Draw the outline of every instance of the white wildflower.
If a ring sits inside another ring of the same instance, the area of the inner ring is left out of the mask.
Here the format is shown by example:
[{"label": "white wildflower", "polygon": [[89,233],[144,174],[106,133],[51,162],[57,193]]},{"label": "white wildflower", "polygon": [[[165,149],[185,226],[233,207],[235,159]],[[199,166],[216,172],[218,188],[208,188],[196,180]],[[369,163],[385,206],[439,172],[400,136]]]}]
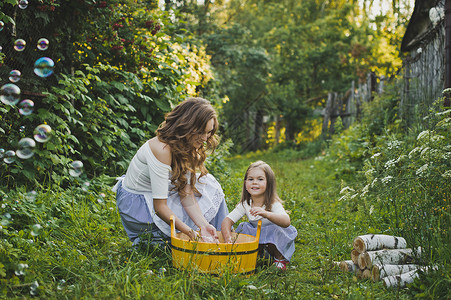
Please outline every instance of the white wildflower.
[{"label": "white wildflower", "polygon": [[442,93],[443,94],[450,93],[451,92],[451,88],[447,88],[443,90]]},{"label": "white wildflower", "polygon": [[369,211],[370,216],[372,214],[374,210],[374,206],[372,204]]},{"label": "white wildflower", "polygon": [[444,139],[446,139],[441,135],[435,134],[437,135],[432,135],[430,139],[432,141],[430,142],[435,142],[435,143],[440,141]]},{"label": "white wildflower", "polygon": [[395,166],[396,160],[392,159],[394,160],[390,160],[385,163],[385,168],[388,169],[389,169]]},{"label": "white wildflower", "polygon": [[338,199],[339,202],[346,199],[347,198],[347,194],[344,195]]},{"label": "white wildflower", "polygon": [[443,154],[443,159],[446,160],[450,160],[451,158],[451,152],[447,152]]},{"label": "white wildflower", "polygon": [[352,199],[353,199],[360,194],[357,193],[353,195],[349,198]]},{"label": "white wildflower", "polygon": [[381,155],[380,151],[379,153],[375,153],[371,158],[373,158],[373,159]]},{"label": "white wildflower", "polygon": [[451,170],[446,170],[448,171],[444,172],[441,176],[445,178],[451,178]]},{"label": "white wildflower", "polygon": [[378,180],[378,178],[376,178],[372,181],[371,186],[372,187],[374,187],[375,183],[376,184]]},{"label": "white wildflower", "polygon": [[344,187],[340,192],[340,194],[342,194],[346,192],[352,192],[355,190],[351,188],[347,186],[348,187]]},{"label": "white wildflower", "polygon": [[396,159],[395,163],[397,163],[404,160],[407,156],[405,155],[401,155],[397,158],[399,159]]},{"label": "white wildflower", "polygon": [[424,159],[424,158],[429,150],[431,148],[429,147],[425,147],[421,152],[420,156]]},{"label": "white wildflower", "polygon": [[421,151],[422,147],[418,147],[414,148],[414,149],[410,151],[408,155],[409,159],[412,159],[415,154],[420,151]]},{"label": "white wildflower", "polygon": [[429,167],[427,163],[425,164],[417,170],[416,171],[416,175],[420,176],[420,177],[424,176],[424,173],[428,170],[428,166]]},{"label": "white wildflower", "polygon": [[385,184],[389,183],[393,178],[392,176],[386,176],[386,177],[381,179],[382,183]]},{"label": "white wildflower", "polygon": [[396,149],[398,149],[402,143],[401,141],[395,140],[394,141],[390,141],[387,146],[389,150]]},{"label": "white wildflower", "polygon": [[451,113],[451,109],[446,110],[441,112],[436,113],[436,116],[445,115]]},{"label": "white wildflower", "polygon": [[420,140],[428,137],[430,133],[430,131],[428,130],[424,130],[426,131],[422,131],[417,137],[417,140]]},{"label": "white wildflower", "polygon": [[365,196],[369,191],[370,184],[367,184],[362,190],[362,194],[361,192],[360,197],[363,197],[361,198],[365,197]]}]

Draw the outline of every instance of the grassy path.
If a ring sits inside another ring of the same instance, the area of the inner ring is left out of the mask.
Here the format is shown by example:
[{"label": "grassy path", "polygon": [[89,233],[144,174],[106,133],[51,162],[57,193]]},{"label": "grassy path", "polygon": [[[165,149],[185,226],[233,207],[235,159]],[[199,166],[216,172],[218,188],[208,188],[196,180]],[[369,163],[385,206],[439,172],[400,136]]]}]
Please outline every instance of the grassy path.
[{"label": "grassy path", "polygon": [[246,157],[237,157],[229,161],[232,170],[230,175],[221,181],[230,209],[239,201],[243,175],[247,167],[251,162],[261,159],[270,164],[276,175],[279,195],[284,201],[285,208],[290,211],[292,225],[297,228],[296,250],[288,272],[279,276],[272,274],[270,269],[263,270],[259,277],[260,286],[271,286],[272,294],[265,293],[268,298],[293,299],[319,299],[342,298],[369,299],[403,298],[402,292],[385,289],[381,283],[374,283],[357,280],[352,274],[345,274],[330,265],[335,261],[350,259],[351,243],[355,236],[367,233],[368,226],[364,220],[357,220],[354,214],[354,204],[340,202],[341,179],[335,177],[335,166],[324,160],[312,159],[300,160],[287,155],[274,154],[256,154]]},{"label": "grassy path", "polygon": [[[350,258],[351,243],[354,237],[368,232],[368,220],[357,220],[355,204],[338,201],[342,178],[336,178],[336,166],[325,160],[311,159],[296,159],[294,151],[283,154],[262,153],[229,159],[220,174],[215,174],[223,187],[230,210],[239,201],[243,175],[250,162],[261,159],[271,165],[277,176],[279,194],[284,201],[285,208],[290,211],[292,223],[297,229],[296,249],[287,272],[279,273],[273,267],[259,266],[255,274],[248,277],[227,273],[217,276],[178,270],[173,267],[170,252],[151,247],[135,250],[126,236],[116,209],[115,194],[111,192],[111,179],[99,179],[88,186],[81,183],[65,190],[55,191],[50,189],[31,196],[25,191],[12,191],[7,195],[2,195],[0,239],[0,299],[21,299],[32,296],[38,296],[43,299],[329,299],[408,299],[404,291],[384,289],[383,284],[357,280],[352,274],[344,274],[332,266],[332,262]],[[34,233],[33,224],[39,225],[39,229]]]}]

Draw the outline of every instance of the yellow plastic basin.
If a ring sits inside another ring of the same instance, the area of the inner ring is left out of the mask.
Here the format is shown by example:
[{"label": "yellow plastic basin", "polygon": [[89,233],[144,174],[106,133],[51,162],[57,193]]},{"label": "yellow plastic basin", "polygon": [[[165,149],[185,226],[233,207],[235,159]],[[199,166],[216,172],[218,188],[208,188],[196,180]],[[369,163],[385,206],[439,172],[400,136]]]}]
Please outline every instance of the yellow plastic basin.
[{"label": "yellow plastic basin", "polygon": [[255,271],[257,258],[261,225],[261,220],[258,224],[256,236],[232,233],[232,239],[235,243],[225,243],[221,233],[218,230],[219,243],[211,243],[189,240],[188,236],[180,232],[176,234],[175,225],[175,220],[172,215],[170,219],[171,233],[172,260],[174,266],[179,269],[196,269],[202,272],[213,273],[219,273],[225,270],[229,270],[233,273],[251,274]]}]

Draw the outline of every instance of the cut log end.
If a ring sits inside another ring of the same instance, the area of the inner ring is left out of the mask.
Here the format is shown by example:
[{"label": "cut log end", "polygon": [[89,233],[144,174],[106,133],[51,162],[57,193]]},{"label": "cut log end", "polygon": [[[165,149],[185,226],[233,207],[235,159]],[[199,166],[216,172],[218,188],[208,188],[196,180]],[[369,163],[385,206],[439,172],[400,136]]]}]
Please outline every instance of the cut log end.
[{"label": "cut log end", "polygon": [[358,265],[358,258],[360,254],[356,249],[353,249],[351,252],[351,260],[352,260],[354,264]]},{"label": "cut log end", "polygon": [[371,272],[371,279],[375,282],[379,281],[380,279],[380,271],[379,266],[376,265],[372,267]]},{"label": "cut log end", "polygon": [[365,252],[366,248],[365,243],[362,238],[358,237],[354,239],[353,244],[354,249],[355,249],[360,253],[361,253]]}]

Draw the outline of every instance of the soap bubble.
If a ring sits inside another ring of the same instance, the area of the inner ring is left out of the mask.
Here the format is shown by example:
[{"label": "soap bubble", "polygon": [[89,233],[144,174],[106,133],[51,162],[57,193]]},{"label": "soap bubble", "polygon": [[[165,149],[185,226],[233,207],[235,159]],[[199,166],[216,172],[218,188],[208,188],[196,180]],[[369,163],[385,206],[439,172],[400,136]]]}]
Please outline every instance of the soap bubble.
[{"label": "soap bubble", "polygon": [[[86,181],[88,182],[84,182],[82,186],[82,190],[86,192],[89,190],[90,182]],[[81,172],[80,173],[81,175]]]},{"label": "soap bubble", "polygon": [[34,151],[33,149],[36,145],[35,141],[33,139],[29,138],[23,138],[19,141],[18,146],[19,149],[16,151],[16,155],[20,158],[23,159],[27,159],[33,156],[34,155]]},{"label": "soap bubble", "polygon": [[71,169],[69,170],[69,174],[74,177],[77,177],[81,175],[83,171],[83,163],[81,161],[77,160],[71,163]]},{"label": "soap bubble", "polygon": [[26,128],[23,124],[21,127],[20,125],[19,132],[21,132],[21,133],[25,131]]},{"label": "soap bubble", "polygon": [[39,224],[34,224],[31,229],[31,232],[30,232],[32,236],[37,236],[39,235],[42,228],[43,227]]},{"label": "soap bubble", "polygon": [[34,190],[31,191],[27,193],[27,198],[34,201],[36,198],[37,194],[38,193]]},{"label": "soap bubble", "polygon": [[20,52],[24,50],[26,46],[26,44],[25,40],[21,39],[17,39],[14,43],[14,48],[15,50]]},{"label": "soap bubble", "polygon": [[20,99],[20,95],[21,91],[19,87],[17,85],[10,83],[3,85],[0,90],[0,100],[5,104],[10,105],[14,105],[18,103]]},{"label": "soap bubble", "polygon": [[14,163],[14,158],[16,154],[15,153],[13,150],[9,150],[5,152],[4,157],[4,162],[8,164],[12,163],[13,161]]},{"label": "soap bubble", "polygon": [[64,279],[60,279],[62,280],[59,280],[57,287],[57,290],[62,290],[64,289],[66,285],[66,281]]},{"label": "soap bubble", "polygon": [[2,31],[4,27],[4,22],[2,21],[0,21],[0,31]]},{"label": "soap bubble", "polygon": [[21,76],[21,72],[18,70],[12,70],[9,75],[9,79],[12,83],[16,83],[16,82],[20,81]]},{"label": "soap bubble", "polygon": [[42,77],[48,77],[53,74],[54,62],[53,60],[47,57],[41,57],[35,62],[34,67],[34,72],[37,76]]},{"label": "soap bubble", "polygon": [[37,44],[37,48],[42,51],[47,50],[49,46],[49,42],[46,38],[42,38],[38,40]]},{"label": "soap bubble", "polygon": [[3,158],[5,151],[3,148],[0,148],[0,158]]},{"label": "soap bubble", "polygon": [[44,143],[48,141],[50,139],[52,130],[50,126],[45,124],[40,124],[42,125],[37,126],[34,131],[34,138],[37,142]]},{"label": "soap bubble", "polygon": [[19,104],[19,113],[22,115],[30,115],[33,111],[34,103],[33,101],[29,99],[24,99],[26,100],[22,100]]},{"label": "soap bubble", "polygon": [[28,5],[28,1],[26,0],[20,0],[18,4],[19,8],[24,9],[26,9]]},{"label": "soap bubble", "polygon": [[25,269],[29,267],[27,266],[29,265],[20,263],[16,266],[15,274],[18,276],[26,275],[25,274]]},{"label": "soap bubble", "polygon": [[37,296],[39,292],[39,283],[36,281],[34,281],[30,286],[30,294],[33,296]]}]

